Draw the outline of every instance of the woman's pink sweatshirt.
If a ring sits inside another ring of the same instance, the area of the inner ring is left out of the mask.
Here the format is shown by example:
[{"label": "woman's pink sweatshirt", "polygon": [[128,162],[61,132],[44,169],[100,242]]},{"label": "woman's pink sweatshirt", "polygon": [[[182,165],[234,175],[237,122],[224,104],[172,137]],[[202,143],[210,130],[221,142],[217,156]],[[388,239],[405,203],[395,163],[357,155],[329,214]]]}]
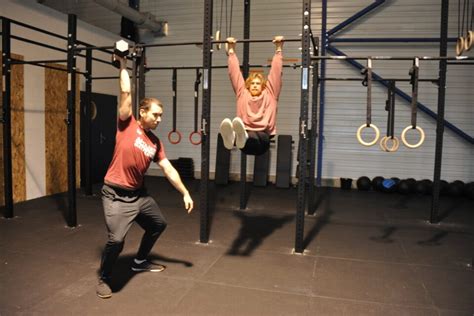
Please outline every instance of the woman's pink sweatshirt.
[{"label": "woman's pink sweatshirt", "polygon": [[253,131],[264,131],[272,135],[276,135],[276,124],[277,104],[282,84],[282,56],[281,52],[276,52],[272,60],[271,68],[267,79],[266,88],[262,91],[261,95],[253,97],[245,86],[245,82],[240,69],[239,61],[236,55],[232,53],[228,55],[228,69],[230,78],[237,100],[237,116],[242,119],[247,129]]}]

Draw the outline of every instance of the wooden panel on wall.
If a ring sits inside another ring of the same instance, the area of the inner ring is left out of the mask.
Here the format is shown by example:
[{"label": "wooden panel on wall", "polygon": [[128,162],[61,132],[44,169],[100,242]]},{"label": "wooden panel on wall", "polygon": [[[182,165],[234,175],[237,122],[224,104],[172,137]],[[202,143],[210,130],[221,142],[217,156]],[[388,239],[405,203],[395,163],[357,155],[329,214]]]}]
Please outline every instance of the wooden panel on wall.
[{"label": "wooden panel on wall", "polygon": [[[24,107],[24,65],[13,65],[11,71],[11,113],[12,153],[12,175],[13,197],[14,203],[26,200],[26,166],[25,162]],[[0,150],[0,204],[4,206],[4,179],[3,156],[3,150]],[[3,124],[0,133],[0,147],[3,148]],[[23,60],[22,55],[11,54],[12,58]],[[0,67],[0,84],[3,88],[3,79]],[[2,100],[0,100],[1,105]]]},{"label": "wooden panel on wall", "polygon": [[[67,155],[67,126],[65,122],[67,111],[67,97],[68,77],[67,72],[53,69],[45,68],[45,150],[46,172],[46,193],[49,195],[68,191]],[[80,97],[79,90],[79,76],[77,76],[76,85],[76,183],[76,187],[79,187],[80,181],[80,146],[79,141],[80,137],[79,104]],[[50,64],[52,66],[65,69],[64,65]]]}]

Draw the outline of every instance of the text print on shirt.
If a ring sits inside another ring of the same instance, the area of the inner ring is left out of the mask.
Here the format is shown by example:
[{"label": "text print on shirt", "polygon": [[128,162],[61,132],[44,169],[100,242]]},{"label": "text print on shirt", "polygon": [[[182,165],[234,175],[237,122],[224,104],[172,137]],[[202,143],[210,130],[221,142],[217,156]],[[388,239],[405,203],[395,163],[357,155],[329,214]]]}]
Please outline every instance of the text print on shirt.
[{"label": "text print on shirt", "polygon": [[144,140],[142,138],[138,137],[137,137],[134,143],[134,146],[142,151],[145,155],[151,159],[153,159],[156,153],[156,147],[146,144]]}]

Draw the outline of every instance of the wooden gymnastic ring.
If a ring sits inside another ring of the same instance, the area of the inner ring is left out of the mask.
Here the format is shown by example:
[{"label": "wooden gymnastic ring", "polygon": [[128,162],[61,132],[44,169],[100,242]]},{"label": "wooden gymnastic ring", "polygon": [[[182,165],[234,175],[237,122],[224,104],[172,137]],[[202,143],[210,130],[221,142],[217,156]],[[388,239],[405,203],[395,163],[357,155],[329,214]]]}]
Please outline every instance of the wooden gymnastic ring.
[{"label": "wooden gymnastic ring", "polygon": [[[194,131],[190,133],[189,137],[189,141],[194,145],[200,145],[202,142],[202,136],[201,132],[197,131]],[[199,135],[199,137],[198,141],[194,141],[193,139],[194,135]]]},{"label": "wooden gymnastic ring", "polygon": [[474,40],[474,31],[470,30],[469,30],[464,40],[464,49],[465,51],[469,51],[471,48],[473,44]]},{"label": "wooden gymnastic ring", "polygon": [[413,145],[408,143],[405,136],[408,130],[413,129],[413,126],[409,125],[411,126],[408,126],[402,131],[401,136],[402,141],[405,146],[409,148],[418,148],[423,143],[425,139],[425,135],[424,131],[421,127],[417,126],[416,127],[416,131],[417,129],[420,134],[420,138],[419,142]]},{"label": "wooden gymnastic ring", "polygon": [[456,56],[461,56],[462,52],[463,54],[464,46],[464,39],[461,35],[457,40],[456,47]]},{"label": "wooden gymnastic ring", "polygon": [[[221,39],[221,34],[220,30],[217,30],[215,36],[215,41],[220,41]],[[219,50],[222,48],[222,44],[221,43],[217,43],[216,45],[216,49]]]},{"label": "wooden gymnastic ring", "polygon": [[[168,139],[171,144],[178,144],[181,140],[182,136],[180,132],[176,130],[173,130],[168,133]],[[172,135],[174,135],[175,133],[178,137],[177,140],[172,140]]]},{"label": "wooden gymnastic ring", "polygon": [[[357,140],[360,141],[358,142],[365,146],[372,146],[377,143],[378,139],[379,139],[380,133],[379,129],[373,124],[369,124],[367,127],[367,124],[363,124],[358,128],[356,136],[357,136]],[[376,134],[374,140],[373,140],[370,142],[366,142],[362,140],[361,135],[361,131],[365,128],[373,128]]]},{"label": "wooden gymnastic ring", "polygon": [[[387,152],[394,152],[398,150],[400,143],[398,138],[394,136],[393,138],[391,137],[386,136],[384,140],[383,141],[383,145]],[[390,147],[388,147],[387,142],[390,140],[392,140],[392,146]]]},{"label": "wooden gymnastic ring", "polygon": [[385,146],[384,142],[387,137],[388,136],[383,136],[380,141],[379,143],[380,147],[382,150],[383,151],[388,152],[387,148]]}]

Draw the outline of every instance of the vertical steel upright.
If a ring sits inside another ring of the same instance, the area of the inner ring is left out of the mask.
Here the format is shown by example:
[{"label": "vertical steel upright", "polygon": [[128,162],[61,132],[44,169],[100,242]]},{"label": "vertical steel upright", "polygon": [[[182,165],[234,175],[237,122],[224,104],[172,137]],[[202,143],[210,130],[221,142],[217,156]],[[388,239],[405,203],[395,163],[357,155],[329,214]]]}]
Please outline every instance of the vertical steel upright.
[{"label": "vertical steel upright", "polygon": [[[247,179],[247,155],[241,151],[241,157],[240,180],[240,210],[245,210],[247,204],[248,198]],[[244,39],[250,39],[250,0],[244,0],[244,29],[243,31]],[[250,43],[245,42],[243,52],[243,68],[242,70],[244,78],[247,78],[249,74],[249,51]]]},{"label": "vertical steel upright", "polygon": [[2,79],[3,85],[2,89],[3,93],[2,119],[3,127],[3,158],[4,162],[3,166],[4,170],[4,198],[5,202],[4,215],[5,218],[11,218],[14,216],[13,205],[12,174],[12,159],[11,136],[11,57],[11,40],[10,36],[11,28],[11,24],[9,19],[2,17]]},{"label": "vertical steel upright", "polygon": [[[445,104],[446,82],[447,60],[440,59],[439,64],[439,76],[437,118],[436,143],[435,152],[435,161],[433,181],[433,190],[430,221],[432,223],[437,223],[439,220],[438,216],[439,206],[440,182],[443,146],[444,124]],[[441,9],[440,43],[440,52],[439,56],[443,57],[447,56],[448,28],[449,0],[442,0]]]},{"label": "vertical steel upright", "polygon": [[84,142],[84,147],[83,145],[84,153],[84,193],[89,196],[92,195],[92,182],[91,175],[92,177],[91,166],[91,123],[92,117],[91,113],[91,109],[92,77],[92,50],[87,50],[86,54],[85,89],[85,97],[83,101],[84,109],[84,131],[83,129],[84,134],[82,138]]},{"label": "vertical steel upright", "polygon": [[[317,186],[321,186],[322,170],[322,166],[324,134],[324,126],[325,104],[325,82],[324,80],[320,82],[319,109],[319,116],[318,139],[318,149],[317,168],[316,175],[317,179],[316,182]],[[322,17],[321,36],[320,55],[325,57],[326,53],[326,49],[328,45],[327,22],[327,0],[322,0]],[[320,68],[320,77],[325,79],[326,73],[326,60],[322,58]]]},{"label": "vertical steel upright", "polygon": [[68,180],[68,208],[66,216],[66,220],[68,227],[77,227],[76,200],[76,152],[75,129],[76,125],[75,112],[76,88],[76,60],[75,51],[77,32],[77,16],[69,13],[68,18],[67,54],[67,66],[68,80],[67,103],[67,116],[66,120],[67,124],[67,140],[68,146],[67,150]]},{"label": "vertical steel upright", "polygon": [[138,100],[139,102],[145,98],[145,79],[146,63],[145,65],[146,57],[146,49],[144,46],[141,51],[140,59],[139,59],[138,80]]},{"label": "vertical steel upright", "polygon": [[135,113],[135,117],[139,117],[138,102],[138,87],[137,74],[139,66],[139,60],[138,62],[139,57],[137,56],[135,51],[133,51],[132,56],[132,73],[131,88],[132,108],[133,108],[132,113]]},{"label": "vertical steel upright", "polygon": [[[315,180],[316,158],[316,143],[318,131],[317,132],[318,124],[317,116],[318,114],[318,98],[319,76],[319,64],[318,60],[314,60],[311,62],[312,68],[312,95],[311,122],[311,129],[309,146],[310,160],[309,158],[310,163],[308,179],[309,179],[308,186],[309,184],[308,197],[308,214],[312,215],[316,212],[314,201],[315,203],[315,187],[316,183]],[[313,56],[319,56],[319,50],[318,43],[313,42]],[[313,37],[314,34],[311,34],[313,41],[319,41]]]},{"label": "vertical steel upright", "polygon": [[211,90],[212,58],[212,30],[213,8],[213,0],[204,0],[204,7],[203,53],[203,73],[202,96],[202,106],[201,125],[202,140],[201,147],[201,171],[200,194],[200,243],[207,243],[209,240],[209,175],[210,139]]},{"label": "vertical steel upright", "polygon": [[299,132],[299,157],[300,165],[298,177],[297,202],[296,219],[295,253],[301,253],[304,251],[303,239],[304,233],[305,202],[306,180],[306,174],[308,127],[308,114],[309,92],[309,80],[310,58],[310,33],[311,11],[311,0],[303,0],[302,21],[302,39],[301,43],[302,47],[301,66],[301,101],[300,105]]}]

